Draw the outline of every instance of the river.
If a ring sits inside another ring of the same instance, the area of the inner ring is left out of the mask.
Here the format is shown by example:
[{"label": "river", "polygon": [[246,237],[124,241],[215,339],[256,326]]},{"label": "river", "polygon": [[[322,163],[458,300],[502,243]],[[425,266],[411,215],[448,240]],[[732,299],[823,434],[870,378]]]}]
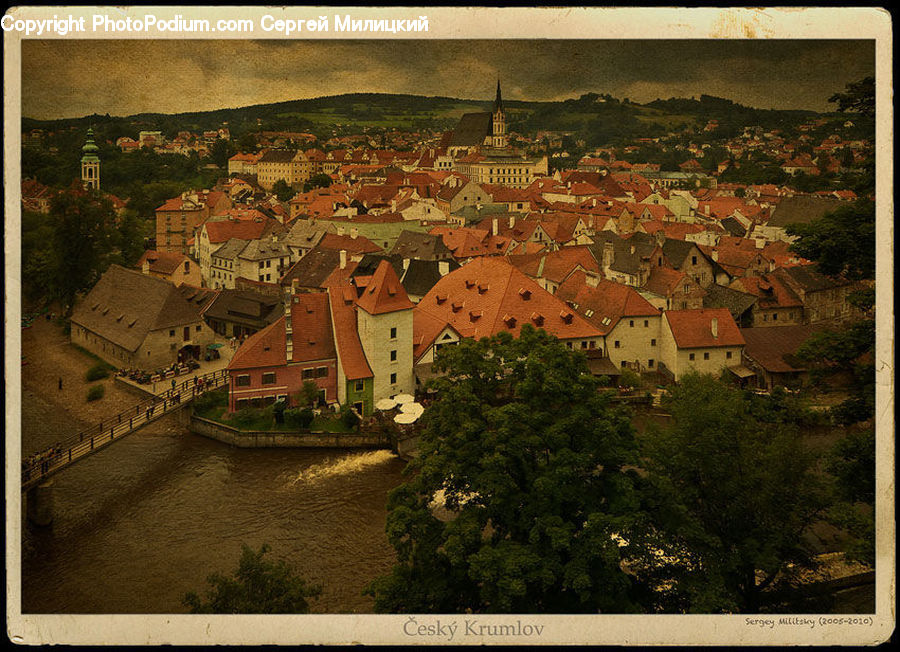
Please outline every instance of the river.
[{"label": "river", "polygon": [[[190,433],[172,417],[165,417],[54,477],[54,522],[49,528],[24,527],[22,546],[22,613],[185,613],[181,600],[187,591],[204,592],[211,572],[231,573],[238,563],[242,542],[257,548],[265,542],[272,546],[268,558],[285,560],[306,579],[323,587],[322,595],[311,603],[313,613],[372,613],[372,599],[361,594],[368,581],[390,570],[395,555],[384,534],[387,492],[402,482],[404,463],[389,452],[294,449],[237,449]],[[23,390],[23,451],[28,454],[77,432],[82,425],[63,419],[39,397]]]}]

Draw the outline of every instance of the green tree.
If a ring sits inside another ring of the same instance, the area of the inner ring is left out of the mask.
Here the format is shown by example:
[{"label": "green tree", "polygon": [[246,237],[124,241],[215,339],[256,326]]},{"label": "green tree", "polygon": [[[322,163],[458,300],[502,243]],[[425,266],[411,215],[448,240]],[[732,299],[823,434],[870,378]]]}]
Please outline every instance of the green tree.
[{"label": "green tree", "polygon": [[332,182],[331,176],[323,173],[319,173],[310,177],[304,184],[303,188],[303,192],[308,192],[316,188],[322,188],[330,186]]},{"label": "green tree", "polygon": [[843,275],[851,279],[874,278],[875,266],[875,203],[867,199],[861,199],[851,204],[847,204],[807,224],[787,225],[787,233],[800,238],[791,245],[791,250],[803,257],[816,262],[821,273],[833,276]]},{"label": "green tree", "polygon": [[846,85],[845,93],[836,93],[830,97],[828,101],[838,104],[838,111],[845,112],[847,111],[859,113],[868,117],[875,117],[875,77],[867,77],[857,82],[853,82]]},{"label": "green tree", "polygon": [[309,407],[315,406],[319,398],[319,387],[314,381],[306,380],[297,394],[296,397],[298,406]]},{"label": "green tree", "polygon": [[238,143],[238,148],[240,151],[245,153],[250,152],[254,153],[258,150],[255,134],[251,133],[246,133],[239,138]]},{"label": "green tree", "polygon": [[283,179],[278,179],[273,186],[272,191],[280,201],[285,202],[290,200],[294,196],[295,192],[287,182]]},{"label": "green tree", "polygon": [[54,275],[53,284],[55,296],[61,299],[67,307],[67,313],[71,312],[76,294],[92,286],[108,265],[114,242],[115,214],[109,201],[95,192],[81,193],[64,192],[55,196],[51,203],[51,216],[56,221],[52,241],[52,250]]},{"label": "green tree", "polygon": [[875,567],[875,522],[874,517],[875,495],[875,431],[871,429],[850,432],[835,445],[829,456],[827,469],[834,477],[838,500],[832,509],[830,514],[833,522],[851,535],[846,547],[847,558]]},{"label": "green tree", "polygon": [[228,165],[228,159],[238,152],[231,140],[218,138],[209,149],[209,156],[218,167],[227,169]]},{"label": "green tree", "polygon": [[637,611],[635,586],[620,564],[631,548],[617,537],[627,534],[637,511],[636,473],[625,468],[636,461],[633,430],[627,418],[609,408],[608,397],[599,393],[582,354],[569,351],[546,332],[524,325],[517,340],[506,332],[479,341],[467,340],[439,352],[434,367],[445,375],[433,381],[438,398],[425,412],[413,479],[390,493],[387,535],[398,556],[392,573],[377,579],[368,588],[378,612],[529,612],[584,613]]},{"label": "green tree", "polygon": [[673,423],[664,429],[650,429],[645,439],[646,466],[655,502],[649,508],[656,531],[655,544],[661,552],[655,560],[635,565],[635,573],[665,590],[656,592],[662,609],[698,613],[723,612],[757,612],[765,607],[765,589],[792,564],[802,565],[810,559],[801,535],[821,514],[827,503],[824,485],[815,472],[815,457],[802,443],[796,429],[784,423],[762,423],[754,418],[740,391],[708,375],[686,375],[672,391],[667,404]]},{"label": "green tree", "polygon": [[207,580],[210,586],[203,601],[195,591],[184,595],[183,604],[189,608],[191,613],[218,614],[303,614],[309,611],[309,599],[321,594],[321,587],[309,585],[301,578],[283,561],[271,562],[262,558],[271,548],[265,542],[257,552],[246,545],[242,545],[242,552],[238,567],[231,577],[217,573],[211,574]]}]

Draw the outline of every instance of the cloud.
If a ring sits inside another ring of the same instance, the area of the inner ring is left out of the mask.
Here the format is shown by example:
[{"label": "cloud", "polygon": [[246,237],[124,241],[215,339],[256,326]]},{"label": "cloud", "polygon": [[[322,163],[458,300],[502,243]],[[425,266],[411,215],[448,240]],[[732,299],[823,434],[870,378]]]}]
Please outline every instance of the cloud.
[{"label": "cloud", "polygon": [[717,95],[760,107],[828,109],[827,98],[848,83],[874,73],[874,45],[872,41],[692,40],[314,40],[72,40],[23,40],[22,115],[41,118],[72,117],[93,113],[125,115],[143,112],[186,112],[356,92],[408,93],[491,100],[498,76],[502,80],[505,99],[538,100],[566,99],[588,92],[608,93],[641,102],[673,96]]}]

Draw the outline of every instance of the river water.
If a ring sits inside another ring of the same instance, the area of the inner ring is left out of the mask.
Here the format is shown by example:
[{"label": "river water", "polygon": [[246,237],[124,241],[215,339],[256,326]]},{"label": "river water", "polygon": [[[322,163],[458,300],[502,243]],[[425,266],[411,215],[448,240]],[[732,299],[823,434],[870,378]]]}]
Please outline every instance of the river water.
[{"label": "river water", "polygon": [[[404,463],[388,451],[356,451],[293,449],[239,449],[187,432],[172,415],[154,423],[54,477],[54,523],[46,529],[24,525],[22,547],[22,613],[184,613],[183,594],[192,590],[202,594],[210,572],[230,574],[237,565],[242,542],[257,548],[264,542],[272,546],[268,558],[285,560],[306,579],[323,587],[322,595],[311,604],[313,613],[371,613],[372,599],[361,594],[368,581],[390,570],[395,555],[384,534],[387,492],[401,483]],[[82,425],[63,418],[39,397],[23,390],[23,451],[28,454],[77,432]]]}]

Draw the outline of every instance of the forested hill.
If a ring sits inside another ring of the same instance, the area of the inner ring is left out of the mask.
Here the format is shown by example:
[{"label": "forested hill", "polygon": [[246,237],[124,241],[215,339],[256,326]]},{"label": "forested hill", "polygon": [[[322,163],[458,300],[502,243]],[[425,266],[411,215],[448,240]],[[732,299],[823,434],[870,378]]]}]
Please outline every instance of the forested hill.
[{"label": "forested hill", "polygon": [[[65,130],[72,127],[85,128],[91,123],[108,137],[116,134],[133,136],[138,129],[157,129],[172,138],[180,129],[194,131],[217,128],[227,123],[233,136],[260,130],[306,130],[320,136],[337,126],[379,129],[450,129],[464,112],[490,110],[492,102],[451,98],[393,94],[357,93],[207,111],[172,114],[144,113],[123,117],[96,114],[72,119],[50,120],[22,119],[22,129]],[[530,102],[505,100],[510,130],[530,136],[541,130],[568,132],[592,144],[601,145],[620,138],[653,137],[682,128],[703,126],[710,120],[717,120],[726,133],[748,125],[757,125],[768,128],[791,128],[817,114],[810,111],[787,111],[755,109],[725,99],[704,95],[698,100],[678,98],[658,100],[642,105],[605,94],[589,93],[569,100],[553,102]]]}]

